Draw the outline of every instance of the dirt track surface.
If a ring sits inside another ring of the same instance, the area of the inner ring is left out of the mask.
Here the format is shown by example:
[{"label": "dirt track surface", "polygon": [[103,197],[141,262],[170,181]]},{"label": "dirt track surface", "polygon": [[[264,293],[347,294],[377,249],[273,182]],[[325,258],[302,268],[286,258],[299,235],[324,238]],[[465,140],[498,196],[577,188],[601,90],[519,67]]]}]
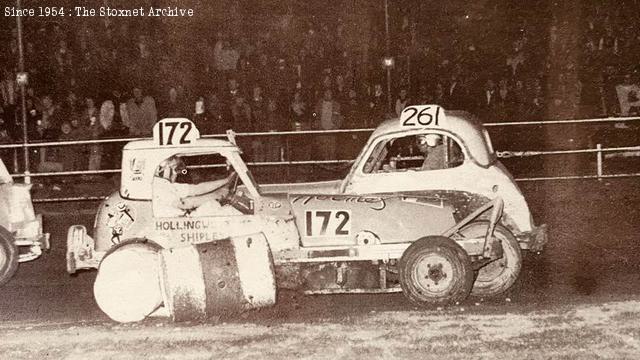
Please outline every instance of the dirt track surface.
[{"label": "dirt track surface", "polygon": [[244,323],[229,323],[181,326],[154,321],[133,325],[96,324],[15,326],[8,324],[0,326],[0,335],[3,339],[0,350],[5,358],[123,359],[134,358],[200,359],[285,359],[290,358],[345,359],[365,358],[372,359],[413,358],[418,359],[508,359],[523,358],[538,359],[561,358],[591,359],[604,358],[637,358],[640,349],[639,330],[635,323],[640,317],[640,302],[633,301],[598,305],[570,307],[528,313],[482,314],[459,307],[442,311],[395,311],[357,315],[342,319],[314,321],[309,323],[284,322],[271,325]]},{"label": "dirt track surface", "polygon": [[640,185],[636,179],[608,181],[521,183],[537,222],[550,225],[550,241],[543,255],[527,255],[520,280],[506,296],[498,299],[473,299],[452,308],[419,310],[406,302],[401,294],[303,297],[294,293],[281,292],[277,306],[231,319],[213,319],[210,323],[176,325],[155,319],[140,324],[123,326],[110,321],[98,309],[92,297],[93,271],[70,277],[64,271],[64,241],[68,225],[80,223],[90,226],[93,220],[88,207],[74,204],[41,207],[46,216],[45,230],[53,234],[53,250],[35,262],[22,264],[16,277],[0,291],[0,358],[261,358],[274,359],[299,357],[318,358],[545,358],[640,358],[640,266],[638,261],[640,224]]}]

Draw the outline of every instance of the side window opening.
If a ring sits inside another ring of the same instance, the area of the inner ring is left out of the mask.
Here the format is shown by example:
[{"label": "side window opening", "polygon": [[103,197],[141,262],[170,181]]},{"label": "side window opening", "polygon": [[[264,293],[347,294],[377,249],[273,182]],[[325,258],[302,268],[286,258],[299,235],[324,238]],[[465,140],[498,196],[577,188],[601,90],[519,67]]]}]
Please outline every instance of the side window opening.
[{"label": "side window opening", "polygon": [[208,154],[204,155],[186,156],[182,158],[185,163],[187,171],[178,175],[176,182],[180,183],[193,184],[222,179],[228,176],[230,172],[234,170],[227,162],[227,159],[223,156],[219,154]]},{"label": "side window opening", "polygon": [[435,133],[424,133],[426,134],[411,135],[387,140],[379,142],[376,146],[365,164],[363,171],[366,173],[377,173],[398,172],[411,170],[416,171],[438,170],[452,168],[459,166],[465,161],[464,156],[460,146],[455,140],[448,136]]}]

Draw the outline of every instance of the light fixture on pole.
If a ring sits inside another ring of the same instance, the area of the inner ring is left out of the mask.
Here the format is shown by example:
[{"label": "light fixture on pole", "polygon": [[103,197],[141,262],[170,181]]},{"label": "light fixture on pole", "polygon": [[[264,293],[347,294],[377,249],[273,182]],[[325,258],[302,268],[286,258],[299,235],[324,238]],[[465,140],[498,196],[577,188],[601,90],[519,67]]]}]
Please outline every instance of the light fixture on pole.
[{"label": "light fixture on pole", "polygon": [[[390,53],[390,42],[389,25],[389,21],[388,0],[384,0],[385,20],[385,54],[387,54],[383,60],[383,65],[386,69],[387,91],[388,111],[391,111],[392,107],[391,92],[391,69],[394,65],[394,61],[392,57],[388,56]],[[389,64],[389,66],[386,65]]]},{"label": "light fixture on pole", "polygon": [[[28,143],[28,131],[26,107],[26,85],[28,80],[27,75],[24,70],[24,58],[23,35],[22,21],[21,16],[16,16],[17,28],[18,56],[18,72],[16,80],[20,90],[21,102],[21,107],[23,138],[24,173],[24,184],[30,184],[31,180],[29,174],[30,174],[29,167],[29,148],[27,147]],[[16,0],[16,8],[19,14],[21,13],[21,0]]]}]

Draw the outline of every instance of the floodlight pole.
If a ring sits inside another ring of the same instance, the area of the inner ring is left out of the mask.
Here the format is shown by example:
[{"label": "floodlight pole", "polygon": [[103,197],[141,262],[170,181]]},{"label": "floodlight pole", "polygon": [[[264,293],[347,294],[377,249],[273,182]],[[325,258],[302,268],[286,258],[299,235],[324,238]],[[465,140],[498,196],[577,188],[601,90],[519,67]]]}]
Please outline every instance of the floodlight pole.
[{"label": "floodlight pole", "polygon": [[[389,23],[388,0],[384,0],[385,20],[385,42],[386,56],[390,56],[390,46]],[[388,111],[392,110],[391,86],[391,67],[387,65],[386,69],[387,91]]]},{"label": "floodlight pole", "polygon": [[[30,167],[29,160],[28,135],[28,130],[26,108],[26,90],[24,81],[18,81],[20,90],[21,104],[23,139],[24,172],[24,184],[30,184],[31,182],[29,168]],[[19,16],[16,17],[17,27],[18,55],[19,56],[18,69],[18,73],[24,73],[24,58],[22,22],[20,14],[21,12],[21,0],[16,0],[16,6]]]}]

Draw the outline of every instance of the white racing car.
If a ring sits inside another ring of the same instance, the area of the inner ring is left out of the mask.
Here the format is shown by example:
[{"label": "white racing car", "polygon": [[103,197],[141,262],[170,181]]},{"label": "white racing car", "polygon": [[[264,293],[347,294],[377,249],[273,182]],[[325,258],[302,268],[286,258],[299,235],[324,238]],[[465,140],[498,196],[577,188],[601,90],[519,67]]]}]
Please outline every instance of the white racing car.
[{"label": "white racing car", "polygon": [[42,224],[42,215],[35,215],[30,193],[30,185],[14,183],[3,162],[0,159],[0,285],[4,284],[11,279],[18,267],[18,263],[34,260],[40,256],[44,250],[49,249],[49,233],[43,233]]},{"label": "white racing car", "polygon": [[[534,226],[526,202],[509,174],[497,160],[485,130],[466,113],[447,112],[435,105],[407,107],[401,118],[385,122],[376,129],[345,179],[330,182],[260,186],[255,183],[233,140],[201,139],[194,124],[185,119],[163,119],[154,127],[154,139],[131,142],[124,147],[120,190],[100,204],[91,236],[81,224],[70,227],[67,240],[67,271],[100,267],[104,280],[96,283],[98,304],[113,318],[125,321],[146,316],[164,302],[174,315],[185,309],[201,309],[230,301],[261,306],[275,300],[275,287],[294,288],[313,294],[402,291],[418,305],[446,304],[463,300],[471,293],[478,296],[497,296],[511,287],[520,273],[523,250],[541,251],[546,241],[546,228]],[[149,304],[134,316],[122,315],[122,299],[106,301],[104,296],[131,297],[142,285],[157,282],[156,299],[135,302]],[[153,264],[157,261],[123,261],[127,248],[162,257],[161,267],[148,265],[160,273],[135,283],[142,263]],[[239,279],[253,272],[263,276],[261,286],[275,278],[269,297],[254,292]],[[265,261],[248,262],[240,255],[249,248],[266,250]],[[194,261],[201,263],[199,273],[185,278],[183,265]],[[174,250],[196,244],[189,261],[173,259],[183,252]],[[125,278],[135,282],[126,289],[127,295],[116,288]],[[222,245],[224,239],[233,239],[233,246]],[[265,239],[266,246],[259,247],[259,239]],[[198,297],[186,296],[197,289]],[[221,270],[226,266],[237,267],[233,270]],[[225,296],[226,292],[245,294]],[[206,302],[207,296],[218,300]]]}]

